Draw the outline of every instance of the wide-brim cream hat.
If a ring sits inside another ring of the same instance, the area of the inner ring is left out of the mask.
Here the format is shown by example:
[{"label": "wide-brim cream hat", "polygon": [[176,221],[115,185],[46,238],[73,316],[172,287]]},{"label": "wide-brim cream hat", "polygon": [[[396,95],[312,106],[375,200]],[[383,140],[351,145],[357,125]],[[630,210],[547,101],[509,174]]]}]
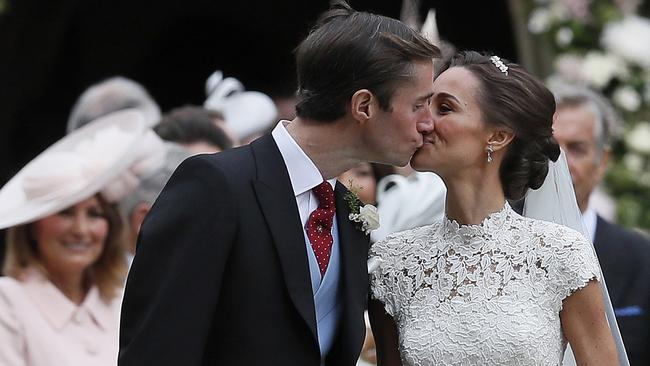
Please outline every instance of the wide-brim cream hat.
[{"label": "wide-brim cream hat", "polygon": [[103,116],[95,120],[67,135],[41,153],[18,172],[0,191],[0,229],[32,222],[67,208],[88,198],[99,192],[109,183],[129,168],[135,158],[139,143],[147,129],[144,115],[136,109],[126,109]]}]

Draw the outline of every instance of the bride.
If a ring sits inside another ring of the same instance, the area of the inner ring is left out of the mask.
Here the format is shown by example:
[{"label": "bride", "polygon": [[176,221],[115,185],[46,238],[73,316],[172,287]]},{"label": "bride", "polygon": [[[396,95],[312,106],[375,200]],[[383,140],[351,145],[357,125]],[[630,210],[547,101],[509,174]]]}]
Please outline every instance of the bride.
[{"label": "bride", "polygon": [[552,120],[555,108],[554,96],[536,79],[518,65],[470,51],[458,53],[446,64],[434,82],[432,105],[435,129],[429,140],[412,158],[411,165],[419,171],[432,171],[440,175],[448,189],[445,218],[431,225],[395,234],[374,244],[369,258],[381,264],[371,275],[371,301],[369,311],[380,365],[560,365],[568,340],[578,365],[618,365],[617,351],[607,323],[600,287],[600,269],[590,243],[579,233],[565,226],[520,216],[509,205],[505,199],[521,199],[529,188],[536,189],[542,185],[549,169],[549,159],[556,162],[561,152],[552,134]]}]

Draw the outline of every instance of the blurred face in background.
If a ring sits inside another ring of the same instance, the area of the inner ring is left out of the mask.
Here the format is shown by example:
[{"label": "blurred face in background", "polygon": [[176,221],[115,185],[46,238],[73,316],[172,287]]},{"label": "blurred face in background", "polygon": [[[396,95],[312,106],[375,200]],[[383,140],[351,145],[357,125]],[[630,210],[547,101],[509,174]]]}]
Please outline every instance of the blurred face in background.
[{"label": "blurred face in background", "polygon": [[355,167],[341,174],[337,179],[349,189],[355,192],[361,201],[366,204],[376,204],[376,189],[377,181],[374,172],[370,163],[362,162]]},{"label": "blurred face in background", "polygon": [[609,155],[609,150],[601,151],[598,146],[596,130],[598,122],[593,112],[585,105],[568,105],[559,107],[556,112],[553,125],[553,132],[554,136],[566,154],[567,161],[573,182],[579,207],[583,213],[587,209],[590,195],[593,190],[601,181],[605,173]]},{"label": "blurred face in background", "polygon": [[32,238],[36,241],[39,259],[41,263],[50,274],[57,274],[71,272],[83,272],[94,264],[101,257],[109,231],[109,222],[97,197],[92,197],[55,214],[46,217],[32,224],[31,229]]}]

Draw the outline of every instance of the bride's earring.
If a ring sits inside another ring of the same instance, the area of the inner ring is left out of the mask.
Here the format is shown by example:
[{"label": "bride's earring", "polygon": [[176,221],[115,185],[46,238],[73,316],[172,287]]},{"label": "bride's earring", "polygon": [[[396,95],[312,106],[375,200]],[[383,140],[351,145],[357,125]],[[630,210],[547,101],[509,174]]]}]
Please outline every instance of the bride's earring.
[{"label": "bride's earring", "polygon": [[487,155],[487,162],[490,163],[493,161],[492,153],[494,152],[492,145],[488,145],[486,149]]}]

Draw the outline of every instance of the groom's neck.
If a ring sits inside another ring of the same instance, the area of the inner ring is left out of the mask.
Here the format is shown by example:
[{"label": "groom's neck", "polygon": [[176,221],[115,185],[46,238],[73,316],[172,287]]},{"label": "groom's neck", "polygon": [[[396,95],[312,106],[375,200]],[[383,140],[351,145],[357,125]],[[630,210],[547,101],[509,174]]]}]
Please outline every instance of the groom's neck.
[{"label": "groom's neck", "polygon": [[349,121],[342,119],[329,122],[320,122],[297,117],[286,126],[287,131],[316,166],[326,180],[336,177],[355,166],[362,161],[363,151],[359,142],[354,124]]}]

